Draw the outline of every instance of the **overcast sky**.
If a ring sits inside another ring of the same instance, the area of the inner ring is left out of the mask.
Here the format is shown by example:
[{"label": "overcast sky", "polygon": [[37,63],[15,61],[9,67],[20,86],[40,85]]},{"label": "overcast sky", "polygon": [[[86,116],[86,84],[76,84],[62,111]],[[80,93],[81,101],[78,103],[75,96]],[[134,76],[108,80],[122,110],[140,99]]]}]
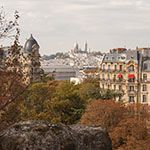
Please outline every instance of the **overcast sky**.
[{"label": "overcast sky", "polygon": [[145,47],[150,46],[150,0],[0,0],[0,5],[4,6],[4,9],[11,15],[17,9],[20,13],[20,17],[21,36],[20,38],[22,46],[25,41],[30,35],[32,33],[35,38],[38,42],[41,48],[40,49],[41,54],[50,54],[54,53],[58,51],[67,51],[71,48],[76,40],[80,45],[82,49],[85,40],[88,42],[89,47],[92,50],[99,50],[103,51],[103,52],[115,47],[121,47],[134,48],[137,46],[141,47]]}]

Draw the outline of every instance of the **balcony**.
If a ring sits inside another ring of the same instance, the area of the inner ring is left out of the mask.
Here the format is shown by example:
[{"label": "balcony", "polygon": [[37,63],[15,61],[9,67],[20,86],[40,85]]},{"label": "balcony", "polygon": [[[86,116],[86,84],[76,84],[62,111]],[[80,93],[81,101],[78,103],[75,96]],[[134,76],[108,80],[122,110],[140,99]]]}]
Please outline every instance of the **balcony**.
[{"label": "balcony", "polygon": [[128,82],[131,83],[135,83],[137,81],[134,79],[128,79]]},{"label": "balcony", "polygon": [[104,78],[100,78],[100,81],[105,81],[105,79]]},{"label": "balcony", "polygon": [[128,90],[128,94],[134,95],[138,93],[137,92],[136,90]]},{"label": "balcony", "polygon": [[140,79],[142,83],[150,83],[150,79]]},{"label": "balcony", "polygon": [[125,73],[127,71],[125,70],[113,69],[100,69],[101,72],[108,72],[112,73],[110,72],[115,73]]},{"label": "balcony", "polygon": [[150,93],[146,90],[142,90],[141,93],[143,94],[147,94]]},{"label": "balcony", "polygon": [[125,79],[119,78],[121,79],[117,79],[113,80],[114,82],[121,83],[125,83],[127,81]]}]

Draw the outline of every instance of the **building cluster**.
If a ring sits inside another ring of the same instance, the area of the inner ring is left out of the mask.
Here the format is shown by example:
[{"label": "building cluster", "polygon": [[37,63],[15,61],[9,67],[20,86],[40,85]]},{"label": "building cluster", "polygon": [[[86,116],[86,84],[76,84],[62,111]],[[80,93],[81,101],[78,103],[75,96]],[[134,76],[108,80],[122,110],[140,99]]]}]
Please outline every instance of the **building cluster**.
[{"label": "building cluster", "polygon": [[83,50],[80,48],[78,43],[77,42],[74,44],[74,48],[72,49],[68,52],[69,56],[69,62],[70,66],[72,66],[76,67],[80,69],[84,69],[88,67],[89,68],[98,67],[98,63],[100,63],[102,59],[103,55],[101,54],[94,55],[94,52],[90,52],[90,49],[88,48],[88,44],[89,43],[85,42]]},{"label": "building cluster", "polygon": [[[25,47],[19,46],[20,52],[20,57],[18,58],[20,62],[21,66],[20,65],[23,75],[23,79],[22,79],[25,84],[28,84],[32,82],[40,81],[42,77],[44,72],[43,71],[40,67],[41,66],[40,61],[39,46],[37,42],[33,37],[32,34],[31,36],[26,42],[24,46]],[[5,67],[5,62],[10,59],[11,55],[9,55],[9,51],[11,50],[11,47],[2,47],[0,50],[0,66],[1,68]]]},{"label": "building cluster", "polygon": [[136,102],[141,103],[150,104],[150,48],[138,48],[135,50],[128,50],[124,48],[118,48],[116,49],[111,49],[109,53],[105,54],[105,55],[102,62],[100,66],[100,88],[113,90],[117,92],[122,93],[123,97],[119,97],[119,98],[115,100],[119,101],[122,100],[127,103],[134,103]]},{"label": "building cluster", "polygon": [[54,79],[59,80],[70,80],[74,82],[78,83],[82,82],[84,78],[96,76],[98,76],[98,65],[102,60],[103,56],[101,53],[96,55],[95,53],[90,53],[88,49],[88,45],[86,41],[83,49],[80,48],[78,43],[76,42],[74,45],[73,49],[69,50],[69,52],[67,53],[69,57],[62,59],[63,58],[56,59],[42,60],[41,62],[41,66],[45,73],[49,76],[54,77]]},{"label": "building cluster", "polygon": [[[20,60],[22,63],[23,73],[24,75],[23,82],[27,84],[41,80],[44,73],[49,76],[57,80],[68,80],[72,81],[76,83],[81,83],[84,78],[91,77],[99,77],[100,84],[100,88],[106,90],[111,90],[115,92],[120,94],[120,97],[116,97],[116,101],[123,101],[126,103],[133,103],[137,102],[139,103],[150,104],[150,48],[136,48],[136,50],[128,50],[125,48],[118,48],[110,50],[110,52],[105,54],[97,53],[92,53],[88,51],[88,46],[87,41],[84,45],[84,49],[79,48],[77,41],[72,49],[68,52],[69,58],[59,59],[41,60],[39,52],[39,46],[36,40],[31,36],[26,42],[24,47],[21,47],[21,53]],[[0,70],[5,62],[5,58],[9,57],[8,52],[9,47],[0,48]]]}]

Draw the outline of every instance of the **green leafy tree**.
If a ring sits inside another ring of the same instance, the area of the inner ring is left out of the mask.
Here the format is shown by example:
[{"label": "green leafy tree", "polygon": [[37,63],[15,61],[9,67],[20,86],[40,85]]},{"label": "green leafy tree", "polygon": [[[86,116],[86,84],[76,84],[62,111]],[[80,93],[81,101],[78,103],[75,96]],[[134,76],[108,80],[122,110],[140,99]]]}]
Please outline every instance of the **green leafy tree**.
[{"label": "green leafy tree", "polygon": [[84,109],[85,104],[83,100],[82,101],[79,95],[79,89],[78,85],[74,85],[74,84],[67,81],[64,82],[60,82],[59,86],[56,89],[56,93],[55,97],[52,102],[52,106],[53,110],[58,117],[59,117],[60,121],[66,124],[72,124],[77,122],[80,118]]},{"label": "green leafy tree", "polygon": [[51,99],[51,92],[49,88],[49,85],[46,83],[33,83],[27,90],[24,94],[24,103],[23,103],[21,108],[22,114],[22,118],[25,119],[40,119],[37,117],[41,116],[42,117],[41,113],[42,115],[46,110],[45,105],[44,107],[44,103],[50,99]]},{"label": "green leafy tree", "polygon": [[100,90],[99,86],[96,86],[98,85],[91,83],[85,82],[81,84],[79,90],[79,94],[82,100],[87,101],[87,102],[92,99],[97,99],[101,98]]}]

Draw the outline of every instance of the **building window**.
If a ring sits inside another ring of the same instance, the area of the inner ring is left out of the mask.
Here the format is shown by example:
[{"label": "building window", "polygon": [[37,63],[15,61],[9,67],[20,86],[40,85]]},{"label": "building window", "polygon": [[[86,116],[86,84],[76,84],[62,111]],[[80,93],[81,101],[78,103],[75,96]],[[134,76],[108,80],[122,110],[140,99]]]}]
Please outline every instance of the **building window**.
[{"label": "building window", "polygon": [[102,88],[104,89],[104,84],[102,84]]},{"label": "building window", "polygon": [[108,85],[108,89],[110,89],[110,85]]},{"label": "building window", "polygon": [[143,80],[147,80],[147,74],[143,74]]},{"label": "building window", "polygon": [[108,80],[110,80],[110,74],[108,74]]},{"label": "building window", "polygon": [[146,70],[148,69],[148,64],[146,62],[143,66],[143,69]]},{"label": "building window", "polygon": [[128,71],[130,72],[134,71],[134,65],[132,65],[128,67]]},{"label": "building window", "polygon": [[128,82],[135,82],[135,78],[130,78],[132,79],[128,79]]},{"label": "building window", "polygon": [[115,65],[114,68],[115,72],[117,69],[117,65]]},{"label": "building window", "polygon": [[147,85],[143,85],[142,88],[143,91],[147,91]]},{"label": "building window", "polygon": [[103,65],[102,69],[105,70],[105,65]]},{"label": "building window", "polygon": [[123,60],[126,58],[123,56],[120,58]]},{"label": "building window", "polygon": [[115,81],[116,80],[116,76],[115,74],[113,80]]},{"label": "building window", "polygon": [[110,65],[108,65],[108,71],[110,71]]},{"label": "building window", "polygon": [[129,91],[134,91],[134,86],[129,86]]},{"label": "building window", "polygon": [[116,90],[116,85],[114,85],[114,90]]},{"label": "building window", "polygon": [[119,70],[122,71],[122,65],[119,65]]},{"label": "building window", "polygon": [[104,80],[105,79],[105,75],[103,73],[102,75],[102,79]]},{"label": "building window", "polygon": [[134,96],[129,96],[129,103],[134,102],[136,102],[134,100]]},{"label": "building window", "polygon": [[119,90],[122,90],[122,85],[119,85]]},{"label": "building window", "polygon": [[147,102],[147,96],[145,95],[143,95],[142,102]]},{"label": "building window", "polygon": [[135,75],[133,74],[129,74],[128,77],[128,82],[135,82]]},{"label": "building window", "polygon": [[123,75],[122,74],[118,74],[118,78],[120,82],[121,81],[123,80]]}]

